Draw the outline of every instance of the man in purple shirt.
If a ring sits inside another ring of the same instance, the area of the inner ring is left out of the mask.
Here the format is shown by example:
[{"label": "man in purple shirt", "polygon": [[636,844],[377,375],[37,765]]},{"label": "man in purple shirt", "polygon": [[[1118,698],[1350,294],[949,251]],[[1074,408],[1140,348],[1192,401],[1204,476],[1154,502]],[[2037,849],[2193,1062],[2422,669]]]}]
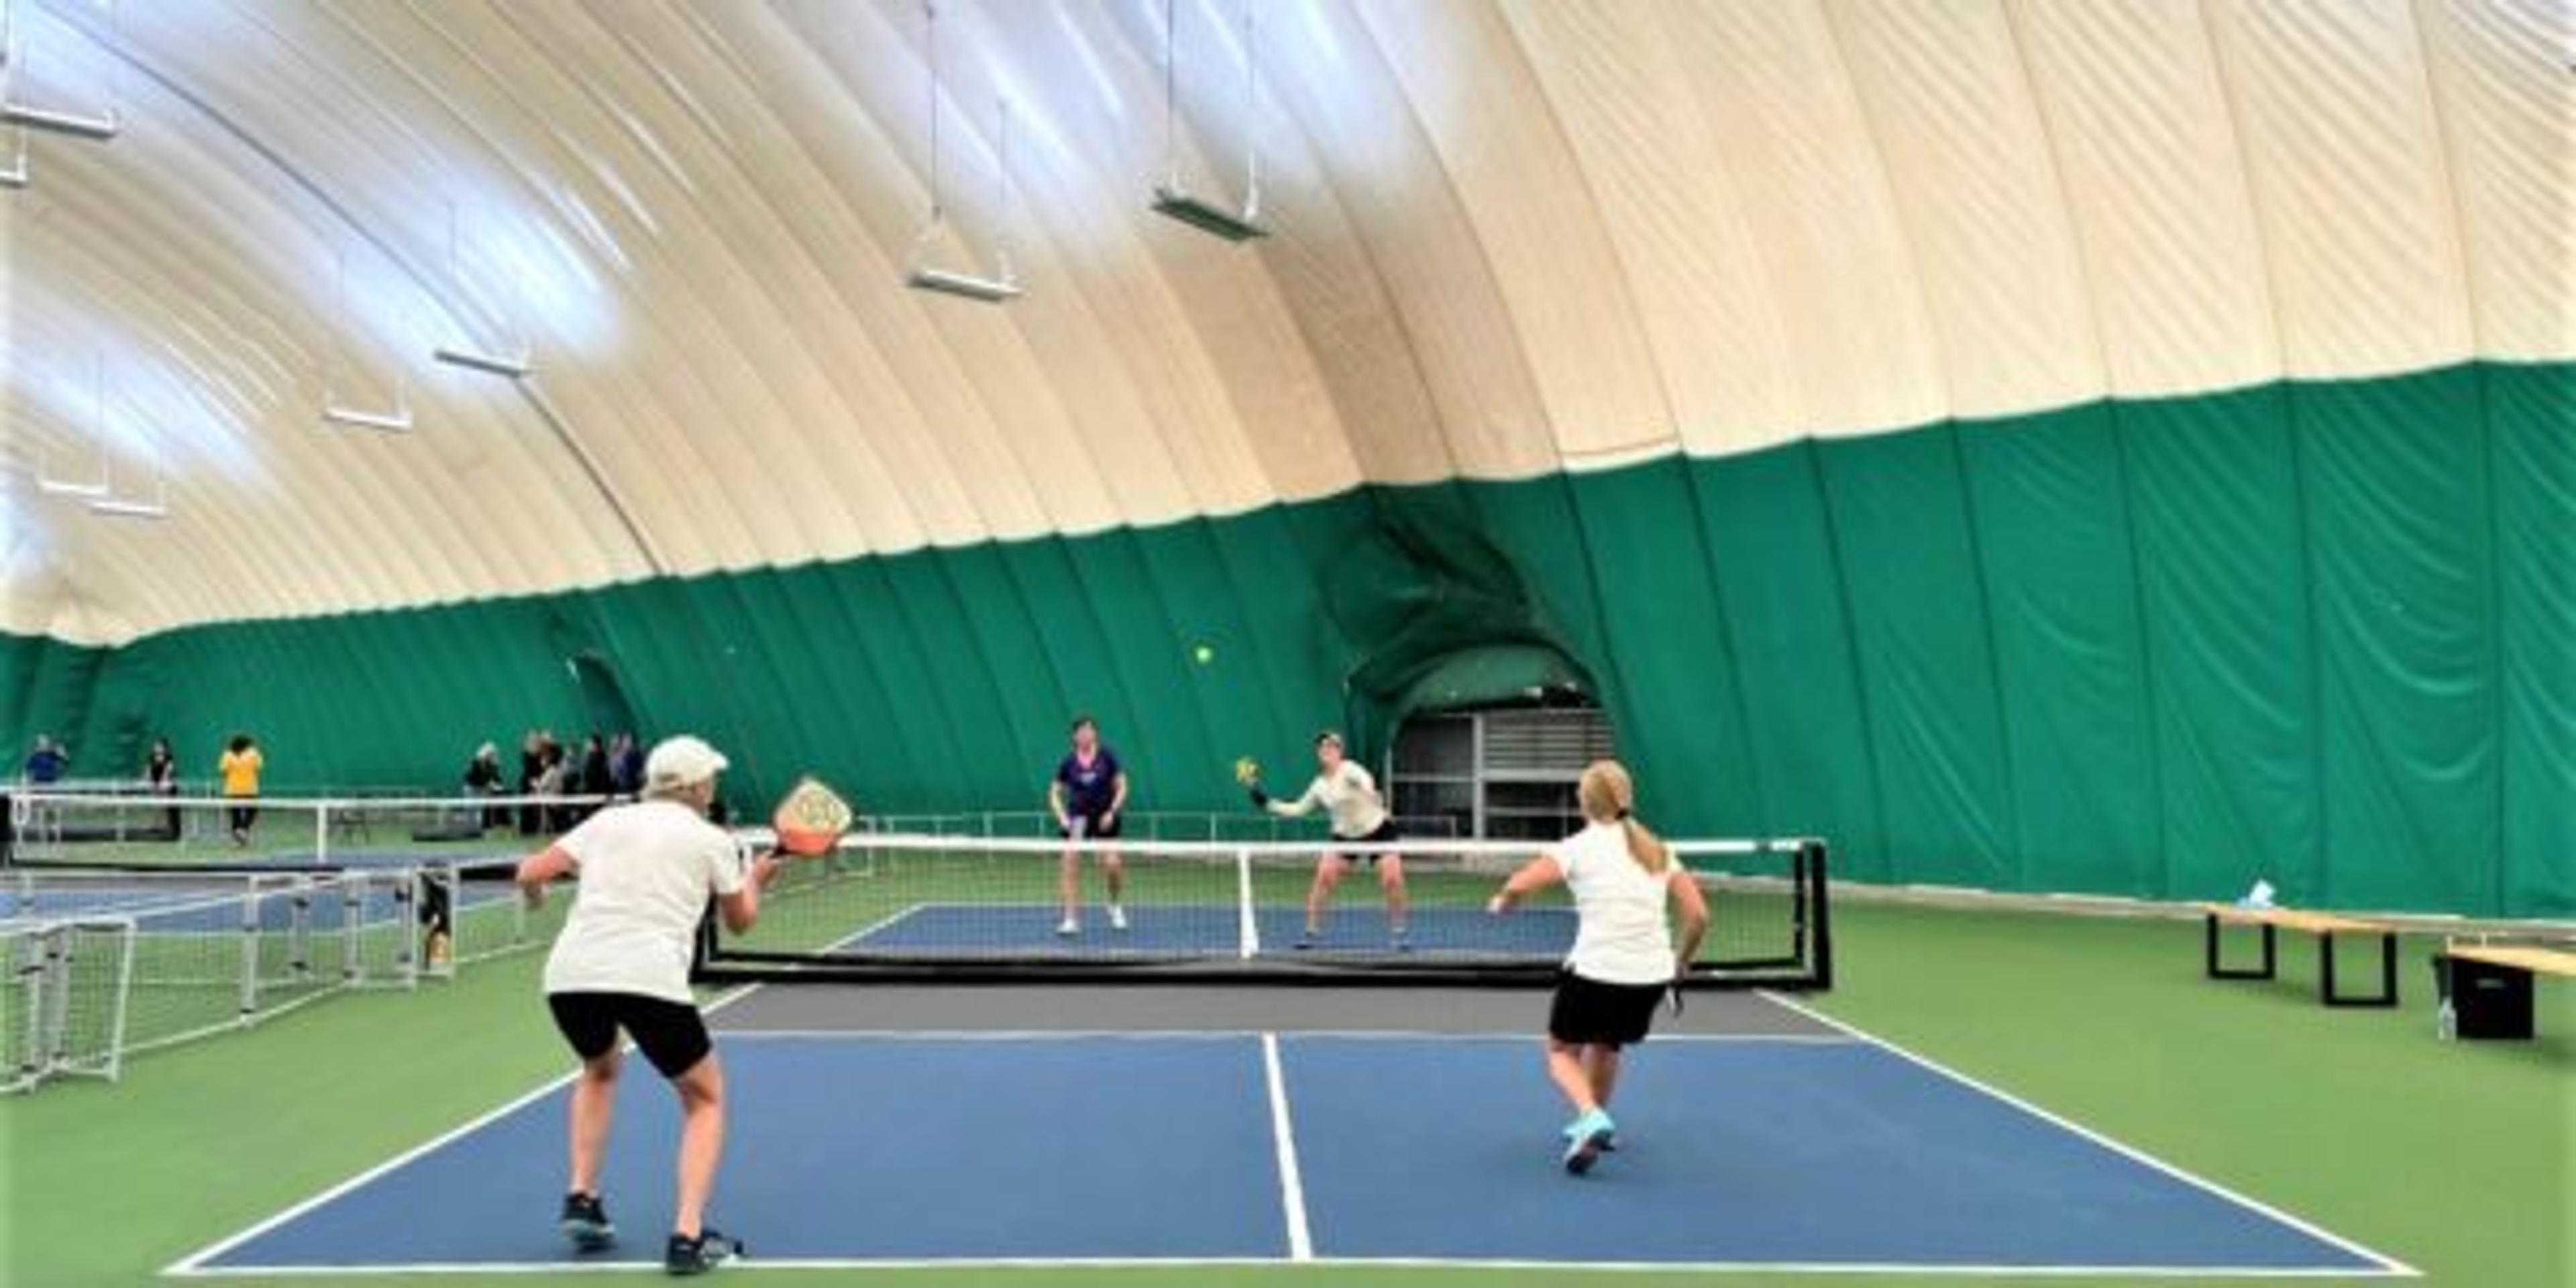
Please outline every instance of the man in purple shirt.
[{"label": "man in purple shirt", "polygon": [[[1120,835],[1120,823],[1129,790],[1128,779],[1113,752],[1101,744],[1097,724],[1088,715],[1077,718],[1072,727],[1072,751],[1061,761],[1049,789],[1049,803],[1067,843],[1061,859],[1059,889],[1063,916],[1056,933],[1068,937],[1080,934],[1080,857],[1085,841],[1113,841]],[[1110,925],[1115,932],[1128,929],[1122,905],[1123,863],[1114,845],[1101,850]]]}]

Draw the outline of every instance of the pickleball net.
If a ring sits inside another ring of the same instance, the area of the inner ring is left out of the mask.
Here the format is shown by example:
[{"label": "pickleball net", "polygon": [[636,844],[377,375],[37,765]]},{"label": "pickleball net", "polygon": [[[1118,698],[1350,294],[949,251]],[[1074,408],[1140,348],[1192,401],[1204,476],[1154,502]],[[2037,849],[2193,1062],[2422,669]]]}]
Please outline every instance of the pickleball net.
[{"label": "pickleball net", "polygon": [[[1351,846],[1317,842],[1214,843],[1120,842],[1125,887],[1114,922],[1102,874],[1108,843],[1081,846],[1081,900],[1068,928],[1057,888],[1063,845],[1049,840],[877,834],[849,836],[830,857],[790,863],[764,897],[761,917],[750,933],[732,934],[710,916],[700,944],[698,975],[709,983],[892,978],[1064,981],[1171,979],[1415,983],[1521,983],[1554,974],[1574,940],[1576,917],[1561,888],[1498,917],[1485,904],[1510,872],[1537,852],[1529,843],[1409,841],[1390,846]],[[1826,847],[1813,839],[1672,841],[1674,851],[1708,895],[1713,923],[1690,982],[1718,986],[1813,989],[1831,986],[1831,952]],[[1329,852],[1354,860],[1314,927],[1308,926],[1307,897],[1318,863]],[[1410,906],[1399,920],[1382,893],[1379,864],[1400,857]]]}]

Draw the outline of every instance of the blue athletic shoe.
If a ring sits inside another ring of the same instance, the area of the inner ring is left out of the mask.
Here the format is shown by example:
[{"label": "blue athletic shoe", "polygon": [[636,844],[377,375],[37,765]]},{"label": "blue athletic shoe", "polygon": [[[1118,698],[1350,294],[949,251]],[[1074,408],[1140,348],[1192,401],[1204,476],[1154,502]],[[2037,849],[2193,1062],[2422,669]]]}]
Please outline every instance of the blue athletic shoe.
[{"label": "blue athletic shoe", "polygon": [[[1599,1147],[1602,1153],[1617,1152],[1619,1148],[1615,1127],[1608,1133],[1604,1134],[1600,1141]],[[1569,1143],[1574,1140],[1576,1135],[1573,1124],[1569,1124],[1561,1130],[1561,1137]]]},{"label": "blue athletic shoe", "polygon": [[1570,1175],[1581,1176],[1589,1172],[1615,1133],[1615,1124],[1605,1112],[1595,1109],[1577,1119],[1565,1129],[1567,1141],[1562,1161],[1565,1169]]}]

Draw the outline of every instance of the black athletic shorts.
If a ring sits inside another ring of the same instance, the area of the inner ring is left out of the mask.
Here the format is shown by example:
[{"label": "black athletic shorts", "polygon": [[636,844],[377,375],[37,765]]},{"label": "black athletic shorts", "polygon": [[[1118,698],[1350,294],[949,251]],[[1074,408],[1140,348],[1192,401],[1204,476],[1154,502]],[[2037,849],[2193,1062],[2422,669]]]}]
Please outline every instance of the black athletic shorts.
[{"label": "black athletic shorts", "polygon": [[1548,1024],[1549,1036],[1562,1043],[1619,1047],[1643,1041],[1648,1035],[1657,1008],[1667,994],[1666,984],[1629,985],[1598,982],[1565,969],[1558,976]]},{"label": "black athletic shorts", "polygon": [[[1082,822],[1084,840],[1112,840],[1120,838],[1123,815],[1095,813],[1070,812],[1072,817]],[[1059,828],[1060,836],[1070,839],[1071,829]]]},{"label": "black athletic shorts", "polygon": [[[1345,844],[1390,844],[1402,839],[1400,831],[1393,819],[1389,817],[1368,835],[1357,837],[1334,836],[1332,840]],[[1374,864],[1378,859],[1387,856],[1371,853],[1345,855],[1344,857],[1354,863],[1363,866]]]},{"label": "black athletic shorts", "polygon": [[582,1061],[591,1061],[614,1049],[620,1029],[632,1038],[650,1063],[666,1078],[676,1079],[712,1052],[712,1042],[696,1006],[629,993],[570,992],[550,994],[547,1001],[558,1029]]}]

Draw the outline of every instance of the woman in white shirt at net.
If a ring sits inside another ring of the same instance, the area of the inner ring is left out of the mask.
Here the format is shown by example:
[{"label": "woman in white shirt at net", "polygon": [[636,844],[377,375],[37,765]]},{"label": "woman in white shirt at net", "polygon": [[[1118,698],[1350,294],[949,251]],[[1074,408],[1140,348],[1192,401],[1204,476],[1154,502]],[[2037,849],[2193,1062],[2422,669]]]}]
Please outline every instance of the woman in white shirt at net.
[{"label": "woman in white shirt at net", "polygon": [[[1299,818],[1320,807],[1327,811],[1333,840],[1348,844],[1387,845],[1401,838],[1369,771],[1347,758],[1340,734],[1329,730],[1319,733],[1314,747],[1319,771],[1305,792],[1292,801],[1273,800],[1256,778],[1248,786],[1253,805],[1279,817]],[[1306,901],[1304,932],[1295,947],[1310,950],[1322,939],[1324,915],[1336,887],[1356,863],[1375,863],[1384,898],[1392,947],[1401,952],[1408,948],[1408,901],[1402,857],[1392,852],[1351,855],[1333,849],[1320,857]]]},{"label": "woman in white shirt at net", "polygon": [[[1710,919],[1704,893],[1664,843],[1635,818],[1633,778],[1620,763],[1604,760],[1586,767],[1577,794],[1588,826],[1517,871],[1489,903],[1489,912],[1503,914],[1530,895],[1562,883],[1572,895],[1579,924],[1574,943],[1558,979],[1548,1023],[1547,1072],[1576,1115],[1564,1129],[1564,1168],[1578,1176],[1590,1170],[1602,1152],[1615,1148],[1616,1127],[1608,1112],[1625,1046],[1645,1040],[1658,1005],[1696,957]],[[1668,920],[1667,902],[1678,908],[1683,929],[1677,948]]]}]

